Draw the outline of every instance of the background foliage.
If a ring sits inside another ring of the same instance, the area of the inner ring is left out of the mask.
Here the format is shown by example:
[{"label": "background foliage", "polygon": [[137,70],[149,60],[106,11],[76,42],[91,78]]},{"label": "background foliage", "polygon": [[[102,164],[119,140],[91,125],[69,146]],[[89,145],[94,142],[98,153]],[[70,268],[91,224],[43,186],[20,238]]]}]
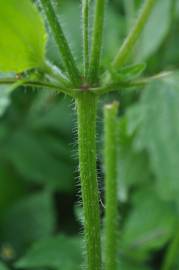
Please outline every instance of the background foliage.
[{"label": "background foliage", "polygon": [[[81,224],[81,209],[79,205],[78,182],[78,175],[76,153],[76,124],[73,101],[62,95],[56,95],[43,90],[38,91],[25,87],[20,87],[15,92],[8,87],[0,86],[0,235],[0,270],[17,269],[31,269],[78,270],[82,264],[81,249],[83,245],[80,238]],[[122,90],[117,94],[107,94],[99,104],[98,130],[98,161],[101,202],[104,194],[103,180],[102,141],[102,109],[105,102],[115,99],[119,100],[121,104],[118,123],[119,136],[118,147],[119,156],[118,169],[119,190],[118,194],[121,225],[119,229],[119,269],[128,270],[165,270],[164,264],[167,260],[173,266],[167,269],[178,269],[179,263],[177,252],[179,245],[178,227],[179,221],[179,112],[179,94],[178,73],[161,80],[151,82],[145,89]],[[131,58],[134,63],[145,62],[147,66],[144,76],[148,76],[164,70],[176,70],[179,66],[179,37],[177,30],[179,19],[179,8],[178,1],[172,0],[159,0],[146,26]],[[102,63],[105,67],[113,57],[122,41],[133,22],[142,0],[126,0],[122,1],[112,0],[106,9],[105,31]],[[74,52],[80,65],[81,57],[80,12],[80,1],[70,0],[59,4],[56,8],[61,15],[61,19]],[[62,66],[60,58],[56,53],[54,40],[49,36],[47,52],[49,59],[56,64]],[[103,217],[104,209],[101,203],[101,217]]]}]

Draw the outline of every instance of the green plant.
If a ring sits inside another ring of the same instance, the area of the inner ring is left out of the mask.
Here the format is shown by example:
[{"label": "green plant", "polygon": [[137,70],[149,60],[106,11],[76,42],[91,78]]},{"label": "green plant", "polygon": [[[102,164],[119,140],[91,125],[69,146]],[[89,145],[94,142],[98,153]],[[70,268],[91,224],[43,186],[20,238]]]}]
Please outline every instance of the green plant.
[{"label": "green plant", "polygon": [[[0,23],[1,35],[3,42],[0,43],[0,70],[3,72],[14,72],[9,76],[0,79],[0,84],[12,84],[12,90],[20,85],[24,85],[41,88],[46,88],[60,92],[75,99],[77,109],[78,123],[78,139],[79,151],[81,187],[82,197],[84,212],[84,231],[86,242],[86,255],[87,259],[86,263],[89,270],[98,270],[102,269],[99,208],[99,200],[96,170],[96,111],[98,99],[104,94],[124,88],[132,88],[144,86],[148,82],[155,80],[155,77],[144,79],[138,79],[146,66],[142,64],[122,67],[127,61],[134,46],[141,33],[156,2],[155,0],[146,0],[137,20],[134,26],[108,69],[104,71],[100,71],[100,66],[102,39],[105,4],[105,0],[95,0],[95,8],[94,21],[91,42],[91,50],[89,50],[90,37],[89,32],[89,6],[92,4],[87,0],[82,2],[83,54],[83,70],[81,71],[75,61],[69,45],[66,39],[59,21],[56,16],[53,1],[47,0],[40,0],[41,7],[58,46],[64,66],[61,70],[49,63],[45,57],[45,47],[47,35],[42,20],[33,4],[29,1],[22,0],[20,6],[18,1],[9,1],[0,1],[1,5],[0,15],[1,15]],[[112,179],[111,174],[115,179],[115,152],[111,153],[113,162],[108,167],[107,157],[112,138],[106,144],[106,176]],[[115,267],[116,251],[112,254],[111,248],[106,248],[105,259],[111,261],[108,266],[106,262],[106,270]],[[107,228],[106,224],[106,240],[111,241],[110,245],[116,250],[115,235],[111,235],[112,228]],[[114,217],[116,210],[116,200],[114,200],[114,206],[108,202],[106,207],[108,211],[107,218],[110,219],[110,214]],[[114,183],[110,182],[107,185],[106,199],[111,187],[115,192]],[[106,120],[106,129],[112,131],[111,122]],[[8,20],[6,18],[12,18],[12,22]]]}]

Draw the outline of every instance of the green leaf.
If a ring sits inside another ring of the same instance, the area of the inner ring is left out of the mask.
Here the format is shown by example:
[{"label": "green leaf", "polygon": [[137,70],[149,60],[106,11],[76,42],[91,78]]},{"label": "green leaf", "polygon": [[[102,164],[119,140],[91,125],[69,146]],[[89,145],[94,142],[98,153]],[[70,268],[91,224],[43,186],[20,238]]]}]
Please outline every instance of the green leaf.
[{"label": "green leaf", "polygon": [[138,151],[144,150],[148,151],[152,170],[158,179],[155,184],[160,195],[161,196],[166,199],[174,199],[178,200],[179,187],[178,183],[179,169],[178,163],[179,157],[179,115],[178,111],[179,105],[179,87],[178,72],[177,74],[160,81],[153,81],[144,91],[139,104],[131,108],[128,112],[129,125],[128,126],[129,132],[135,132],[134,146]]},{"label": "green leaf", "polygon": [[19,83],[14,83],[13,85],[9,86],[5,85],[1,85],[0,88],[0,117],[3,116],[3,115],[10,104],[10,96],[13,90],[17,88],[19,85]]},{"label": "green leaf", "polygon": [[79,270],[82,264],[82,257],[81,242],[80,238],[76,237],[69,237],[61,235],[55,237],[42,240],[34,244],[24,257],[19,260],[15,265],[19,268],[47,267],[55,269],[72,270]]},{"label": "green leaf", "polygon": [[130,188],[135,187],[139,185],[148,183],[151,179],[151,170],[149,166],[149,161],[147,153],[144,151],[139,152],[134,149],[133,144],[134,136],[131,136],[127,134],[127,117],[123,117],[119,119],[118,126],[118,164],[117,169],[118,175],[119,189],[118,194],[119,200],[123,201],[124,202],[128,200],[128,196]]},{"label": "green leaf", "polygon": [[10,103],[10,97],[9,99],[10,94],[11,90],[10,92],[9,86],[5,85],[1,85],[0,88],[0,116],[2,116],[9,105]]},{"label": "green leaf", "polygon": [[154,53],[155,53],[163,41],[167,34],[169,30],[171,19],[172,0],[158,0],[150,17],[148,22],[144,28],[144,29],[138,44],[136,57],[135,57],[137,61],[144,61]]},{"label": "green leaf", "polygon": [[122,74],[126,75],[124,76],[130,79],[133,79],[141,75],[145,69],[146,68],[146,64],[144,63],[139,63],[141,64],[137,64],[123,67],[124,68],[121,68],[119,72]]},{"label": "green leaf", "polygon": [[38,193],[27,197],[18,201],[12,206],[7,209],[3,216],[1,220],[0,229],[0,233],[1,241],[6,243],[10,243],[16,249],[16,253],[19,249],[22,252],[23,249],[30,245],[33,241],[38,240],[44,237],[50,236],[54,229],[54,219],[53,204],[52,199],[50,194],[46,193]]},{"label": "green leaf", "polygon": [[0,31],[1,35],[0,44],[0,71],[7,72],[7,71],[20,72],[43,65],[44,61],[46,41],[46,34],[43,22],[38,12],[33,3],[29,0],[11,0],[3,1],[5,0],[0,0]]},{"label": "green leaf", "polygon": [[[108,10],[106,13],[105,25],[104,30],[104,41],[103,46],[104,46],[102,54],[102,58],[101,60],[106,66],[108,69],[109,63],[112,60],[116,54],[125,34],[125,22],[124,17],[119,11],[118,13],[118,9],[114,8],[113,7],[112,5],[108,5]],[[120,27],[117,26],[120,25]]]},{"label": "green leaf", "polygon": [[38,183],[44,185],[44,184],[52,189],[56,188],[57,189],[67,190],[71,189],[72,180],[72,171],[70,159],[70,153],[68,156],[68,147],[60,140],[55,139],[51,136],[44,133],[41,138],[32,132],[25,130],[14,133],[8,144],[6,146],[3,156],[10,160],[20,174],[24,177],[29,181]]},{"label": "green leaf", "polygon": [[4,264],[0,262],[0,270],[8,270],[8,269]]},{"label": "green leaf", "polygon": [[121,270],[121,269],[124,270],[149,270],[149,268],[138,264],[134,265],[136,264],[132,263],[122,261],[118,264],[118,268],[116,269]]},{"label": "green leaf", "polygon": [[[21,82],[17,82],[15,83],[14,83],[10,85],[2,84],[0,83],[0,117],[3,115],[10,103],[10,96],[14,89],[15,89],[22,84]],[[9,77],[10,78],[14,78],[10,72],[10,75],[8,72],[8,74],[0,73],[0,82],[1,82],[1,79],[6,79],[9,74]]]},{"label": "green leaf", "polygon": [[140,64],[138,64],[126,66],[117,71],[116,70],[116,69],[112,67],[110,70],[111,76],[112,77],[114,81],[127,81],[135,79],[141,75],[144,71],[146,67],[146,64],[142,63]]},{"label": "green leaf", "polygon": [[124,227],[122,234],[121,241],[121,249],[127,254],[135,259],[139,258],[141,259],[146,257],[147,253],[153,250],[160,249],[163,245],[167,243],[168,241],[173,235],[176,223],[176,212],[172,204],[163,201],[158,198],[153,189],[143,189],[135,195],[135,199],[133,202],[133,206],[129,215],[125,222]]},{"label": "green leaf", "polygon": [[[70,109],[71,99],[66,97],[64,100],[63,96],[60,96],[60,99],[58,99],[48,91],[46,93],[45,90],[43,92],[39,92],[39,93],[30,111],[29,116],[28,118],[31,126],[36,129],[45,129],[50,128],[54,130],[59,131],[65,138],[66,141],[68,139],[70,142],[72,138],[71,132],[71,128],[73,124],[72,118],[71,107]],[[60,122],[59,119],[59,114],[60,116]]]},{"label": "green leaf", "polygon": [[119,70],[119,74],[126,80],[129,80],[134,79],[140,76],[144,71],[146,67],[146,64],[145,63],[142,63],[133,65],[126,66],[124,67]]},{"label": "green leaf", "polygon": [[[75,181],[73,174],[74,166],[71,154],[71,145],[70,145],[72,137],[71,126],[71,115],[70,111],[69,100],[59,97],[61,96],[49,95],[43,96],[44,91],[40,91],[38,96],[33,94],[33,103],[32,100],[32,92],[25,93],[21,87],[12,97],[13,103],[6,116],[6,119],[2,119],[3,126],[0,127],[0,142],[1,144],[0,159],[8,161],[9,166],[12,166],[19,178],[23,179],[25,184],[44,186],[49,189],[71,192]],[[17,97],[22,102],[17,104],[16,103]],[[12,128],[15,124],[16,128],[12,132]],[[17,126],[16,121],[21,124]],[[25,107],[21,104],[28,104]]]},{"label": "green leaf", "polygon": [[24,195],[26,188],[24,181],[17,176],[14,171],[9,169],[9,164],[5,162],[1,159],[0,166],[0,180],[1,178],[0,185],[0,218],[3,213],[3,210],[7,209],[7,208]]}]

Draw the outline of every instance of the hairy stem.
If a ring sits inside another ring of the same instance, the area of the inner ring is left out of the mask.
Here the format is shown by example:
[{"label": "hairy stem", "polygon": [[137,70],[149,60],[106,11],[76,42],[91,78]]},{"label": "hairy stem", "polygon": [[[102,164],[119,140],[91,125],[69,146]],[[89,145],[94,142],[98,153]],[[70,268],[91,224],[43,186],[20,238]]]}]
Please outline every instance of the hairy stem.
[{"label": "hairy stem", "polygon": [[65,88],[61,85],[59,84],[55,84],[48,82],[41,81],[35,80],[26,79],[10,78],[6,78],[4,79],[0,79],[0,85],[8,85],[14,87],[21,85],[22,86],[28,86],[34,88],[40,88],[52,90],[56,92],[63,93],[72,97],[76,96],[75,95],[75,92],[70,88]]},{"label": "hairy stem", "polygon": [[83,36],[83,53],[84,71],[84,75],[85,79],[86,79],[88,75],[89,57],[89,0],[82,0],[82,18]]},{"label": "hairy stem", "polygon": [[129,34],[125,40],[123,44],[119,50],[113,62],[113,66],[117,68],[121,67],[125,62],[128,58],[130,54],[132,49],[134,48],[135,44],[139,37],[144,27],[153,8],[157,1],[155,0],[146,0],[137,20],[134,26]]},{"label": "hairy stem", "polygon": [[104,153],[105,175],[105,205],[106,209],[105,214],[104,233],[105,237],[105,247],[104,245],[105,251],[104,255],[105,261],[105,270],[117,270],[117,242],[118,234],[117,236],[118,226],[118,213],[117,190],[117,150],[116,146],[117,142],[116,143],[117,137],[117,118],[118,102],[112,103],[114,104],[106,105],[104,109],[104,138],[105,136],[104,145]]},{"label": "hairy stem", "polygon": [[93,83],[97,82],[98,78],[99,69],[101,52],[102,42],[103,30],[104,18],[105,0],[96,0],[95,12],[94,19],[93,31],[92,38],[92,47],[90,60],[89,71],[89,81]]},{"label": "hairy stem", "polygon": [[95,95],[88,92],[81,92],[78,96],[76,100],[78,121],[78,136],[79,158],[79,164],[81,184],[82,200],[83,204],[84,218],[84,229],[86,245],[87,267],[88,270],[101,270],[101,256],[100,233],[99,203],[98,184],[97,185],[96,165],[96,103],[97,101]]},{"label": "hairy stem", "polygon": [[75,86],[79,86],[80,80],[80,75],[75,62],[71,51],[67,41],[64,34],[60,23],[56,16],[55,11],[52,4],[50,0],[40,0],[44,12],[47,18],[48,22],[53,34],[60,52],[65,65],[68,73],[71,80]]}]

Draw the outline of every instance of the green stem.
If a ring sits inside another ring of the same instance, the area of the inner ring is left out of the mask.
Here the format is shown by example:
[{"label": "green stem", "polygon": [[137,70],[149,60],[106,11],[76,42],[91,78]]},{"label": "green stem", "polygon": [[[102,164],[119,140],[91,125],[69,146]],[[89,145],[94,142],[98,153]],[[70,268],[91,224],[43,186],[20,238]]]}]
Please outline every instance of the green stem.
[{"label": "green stem", "polygon": [[19,83],[19,85],[24,86],[28,86],[34,88],[43,88],[56,91],[56,92],[60,92],[70,96],[73,97],[75,96],[75,93],[73,89],[69,88],[65,88],[61,85],[49,83],[48,82],[38,81],[29,80],[13,78],[7,78],[5,79],[0,79],[0,86],[3,85],[8,85],[13,87],[13,85]]},{"label": "green stem", "polygon": [[84,71],[84,75],[85,79],[86,79],[88,75],[89,57],[89,0],[82,0],[82,18],[83,36],[83,53]]},{"label": "green stem", "polygon": [[75,62],[71,51],[67,41],[64,34],[61,26],[59,21],[58,20],[53,7],[50,0],[40,0],[44,12],[47,18],[48,22],[53,34],[60,52],[62,56],[62,58],[65,64],[68,74],[75,86],[79,86],[80,82],[80,75]]},{"label": "green stem", "polygon": [[76,100],[78,121],[78,136],[79,158],[79,167],[80,171],[81,187],[84,216],[84,229],[86,245],[87,265],[87,270],[101,270],[101,256],[100,233],[99,203],[98,184],[97,185],[96,165],[96,105],[97,101],[95,95],[88,92],[81,92],[78,96]]},{"label": "green stem", "polygon": [[99,68],[100,62],[101,51],[102,43],[103,30],[104,18],[105,0],[96,0],[95,12],[94,19],[93,31],[92,40],[92,46],[90,62],[89,69],[89,81],[93,83],[96,83],[98,79]]},{"label": "green stem", "polygon": [[113,62],[113,66],[117,68],[119,68],[125,63],[128,58],[130,54],[132,49],[134,48],[135,44],[139,37],[147,21],[149,16],[151,13],[153,8],[157,1],[155,0],[146,0],[146,1],[133,28],[125,40],[123,44],[119,50]]},{"label": "green stem", "polygon": [[91,92],[99,96],[112,92],[119,91],[126,89],[129,89],[134,88],[134,89],[143,87],[147,84],[155,80],[161,80],[166,78],[172,75],[173,73],[174,75],[176,71],[165,71],[149,77],[145,77],[140,79],[137,79],[133,81],[126,81],[112,82],[103,86],[94,88],[91,89]]},{"label": "green stem", "polygon": [[177,227],[176,234],[171,243],[167,251],[167,253],[164,260],[162,268],[162,270],[171,270],[175,269],[175,265],[178,257],[179,243],[179,238],[178,225]]},{"label": "green stem", "polygon": [[117,118],[118,102],[112,103],[114,104],[106,105],[104,109],[104,133],[105,139],[104,144],[104,153],[105,175],[105,191],[106,189],[105,196],[105,225],[104,229],[105,241],[105,251],[104,255],[105,261],[105,270],[117,270],[117,244],[118,232],[117,234],[118,228],[118,212],[117,189],[117,149],[116,145],[117,135]]}]

